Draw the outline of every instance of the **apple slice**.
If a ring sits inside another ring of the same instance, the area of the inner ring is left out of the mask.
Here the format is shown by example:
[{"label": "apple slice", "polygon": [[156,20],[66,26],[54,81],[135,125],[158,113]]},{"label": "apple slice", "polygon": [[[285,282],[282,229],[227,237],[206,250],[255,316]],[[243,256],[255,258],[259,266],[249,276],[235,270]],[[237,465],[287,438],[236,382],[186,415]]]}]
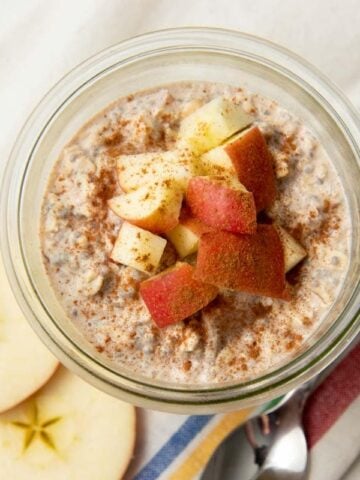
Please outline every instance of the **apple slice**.
[{"label": "apple slice", "polygon": [[132,155],[120,155],[117,160],[118,177],[121,188],[126,192],[138,189],[144,185],[149,184],[157,185],[162,183],[162,180],[170,180],[174,181],[185,191],[189,179],[194,176],[200,173],[197,167],[198,163],[187,151],[176,151],[154,152]]},{"label": "apple slice", "polygon": [[151,278],[141,283],[140,288],[140,294],[152,317],[157,326],[161,328],[174,323],[181,321],[200,310],[213,300],[218,293],[218,289],[214,286],[205,284],[193,278],[194,267],[186,263],[178,262],[174,266]]},{"label": "apple slice", "polygon": [[190,212],[185,208],[183,206],[180,216],[179,224],[172,230],[166,234],[167,237],[172,243],[181,259],[198,251],[198,246],[201,235],[207,232],[213,231],[212,227],[206,225],[196,218],[191,216]]},{"label": "apple slice", "polygon": [[300,243],[295,240],[285,229],[278,225],[274,225],[278,233],[283,246],[284,251],[285,271],[286,273],[296,266],[299,263],[307,256],[307,253]]},{"label": "apple slice", "polygon": [[227,144],[223,147],[224,155],[227,155],[233,165],[239,180],[254,196],[256,207],[258,212],[270,206],[273,202],[276,196],[276,183],[273,159],[262,134],[258,127],[254,127],[246,131],[246,132],[234,141]]},{"label": "apple slice", "polygon": [[132,457],[135,439],[135,408],[96,389],[61,367],[49,383],[32,398],[0,416],[0,462],[1,478],[11,480],[54,480],[77,479],[96,480],[100,479],[115,480],[122,478]]},{"label": "apple slice", "polygon": [[155,271],[159,264],[166,245],[167,241],[161,237],[153,234],[134,225],[124,222],[122,225],[111,254],[111,259],[118,263],[129,266],[141,271],[149,274]]},{"label": "apple slice", "polygon": [[188,149],[196,155],[199,155],[219,145],[225,140],[235,133],[243,129],[252,123],[252,118],[238,105],[234,103],[231,99],[223,97],[217,97],[193,112],[182,121],[180,126],[177,145],[179,149]]},{"label": "apple slice", "polygon": [[189,183],[186,198],[188,204],[194,216],[198,218],[204,223],[217,229],[229,231],[235,233],[254,233],[256,229],[256,210],[253,196],[236,178],[232,178],[221,176],[203,176],[192,178]]},{"label": "apple slice", "polygon": [[258,225],[256,233],[252,235],[236,235],[226,232],[216,232],[204,234],[200,240],[197,262],[194,275],[197,280],[217,286],[245,292],[257,295],[261,295],[285,299],[289,298],[286,290],[284,260],[284,251],[278,233],[272,225]]},{"label": "apple slice", "polygon": [[[59,364],[57,360],[41,342],[31,328],[17,304],[7,279],[3,264],[0,259],[0,282],[1,286],[0,297],[0,412],[8,409],[19,403],[39,389],[52,376]],[[5,478],[15,478],[10,476]]]},{"label": "apple slice", "polygon": [[140,227],[155,233],[165,233],[175,227],[178,223],[179,216],[183,197],[182,193],[176,185],[170,180],[164,180],[157,186],[144,186],[135,191],[112,198],[108,202],[109,207],[113,210],[116,215],[129,222]]}]

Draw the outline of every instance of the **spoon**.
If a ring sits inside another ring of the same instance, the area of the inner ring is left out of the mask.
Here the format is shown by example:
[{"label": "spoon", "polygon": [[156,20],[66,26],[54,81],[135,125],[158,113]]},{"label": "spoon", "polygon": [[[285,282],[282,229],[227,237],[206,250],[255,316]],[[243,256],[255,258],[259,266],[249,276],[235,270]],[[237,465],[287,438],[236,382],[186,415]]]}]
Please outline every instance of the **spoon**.
[{"label": "spoon", "polygon": [[[213,480],[218,479],[225,480],[224,471],[228,462],[225,461],[226,453],[225,448],[228,441],[232,443],[231,453],[234,454],[234,448],[239,448],[233,444],[235,436],[245,436],[255,455],[255,462],[260,468],[254,474],[254,463],[245,469],[242,462],[241,470],[247,470],[249,476],[240,478],[248,478],[252,480],[302,480],[306,478],[308,463],[308,453],[306,440],[302,425],[302,414],[307,399],[310,394],[329,373],[326,369],[322,374],[309,382],[287,394],[281,406],[271,413],[251,419],[239,429],[215,451],[204,471],[201,480]],[[241,457],[248,464],[249,454]]]},{"label": "spoon", "polygon": [[360,339],[359,335],[333,362],[314,378],[284,396],[276,407],[265,414],[249,420],[221,442],[211,457],[202,474],[201,480],[228,480],[232,479],[251,480],[305,480],[308,468],[308,452],[306,439],[302,424],[302,416],[305,404],[310,395],[332,372]]},{"label": "spoon", "polygon": [[277,427],[273,436],[270,446],[264,448],[265,452],[259,459],[260,469],[253,478],[253,480],[303,480],[307,474],[308,462],[308,452],[306,440],[302,424],[302,414],[307,399],[314,387],[312,383],[307,384],[292,392],[285,404],[273,413]]}]

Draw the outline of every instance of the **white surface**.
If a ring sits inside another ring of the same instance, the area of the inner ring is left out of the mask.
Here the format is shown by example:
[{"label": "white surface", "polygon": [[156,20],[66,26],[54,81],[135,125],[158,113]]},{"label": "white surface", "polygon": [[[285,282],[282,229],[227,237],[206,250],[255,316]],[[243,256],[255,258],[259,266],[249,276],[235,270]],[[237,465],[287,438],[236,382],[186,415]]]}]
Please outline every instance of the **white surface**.
[{"label": "white surface", "polygon": [[261,36],[290,48],[306,58],[334,80],[352,99],[360,108],[360,11],[358,0],[322,0],[302,2],[298,0],[183,0],[67,0],[1,0],[0,33],[0,151],[1,161],[5,159],[25,118],[47,90],[68,70],[92,54],[127,37],[155,29],[184,25],[203,25],[233,28]]},{"label": "white surface", "polygon": [[[360,107],[360,12],[358,0],[285,0],[70,0],[1,0],[0,37],[0,166],[4,163],[19,130],[26,117],[49,88],[71,68],[89,56],[127,37],[155,29],[187,25],[201,25],[233,28],[261,36],[285,46],[306,58],[324,72],[345,91],[359,109]],[[349,466],[344,457],[336,459],[341,468],[332,479],[344,473]],[[358,478],[354,465],[351,478]]]}]

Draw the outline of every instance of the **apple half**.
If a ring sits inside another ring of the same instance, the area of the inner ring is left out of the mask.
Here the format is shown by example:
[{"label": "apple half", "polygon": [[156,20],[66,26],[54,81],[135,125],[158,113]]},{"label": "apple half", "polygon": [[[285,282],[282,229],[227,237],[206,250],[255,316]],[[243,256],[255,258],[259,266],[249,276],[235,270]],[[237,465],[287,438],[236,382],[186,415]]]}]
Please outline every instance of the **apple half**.
[{"label": "apple half", "polygon": [[96,389],[68,371],[61,367],[48,384],[32,397],[15,408],[0,415],[0,464],[1,478],[11,480],[61,480],[76,479],[97,480],[101,479],[118,480],[123,477],[133,453],[135,437],[135,408]]},{"label": "apple half", "polygon": [[158,327],[162,328],[185,319],[203,308],[213,300],[218,295],[218,288],[212,285],[206,284],[193,278],[194,267],[186,263],[178,262],[174,266],[147,280],[140,284],[140,294],[151,315],[152,318]]},{"label": "apple half", "polygon": [[235,233],[254,233],[256,229],[256,211],[253,194],[248,191],[236,178],[231,178],[223,176],[201,176],[190,179],[186,195],[186,201],[193,215],[204,223],[216,229],[223,230]]},{"label": "apple half", "polygon": [[256,233],[252,235],[237,235],[227,232],[214,232],[204,234],[200,240],[197,261],[194,275],[196,279],[219,287],[246,292],[251,294],[267,296],[287,300],[289,299],[286,287],[285,275],[284,252],[280,238],[275,228],[271,225],[258,225]]},{"label": "apple half", "polygon": [[183,119],[181,123],[178,136],[177,147],[181,149],[189,150],[197,156],[219,145],[225,140],[235,133],[243,129],[252,123],[252,118],[246,114],[240,105],[234,103],[231,99],[220,96],[205,104]]},{"label": "apple half", "polygon": [[[18,404],[36,391],[49,380],[59,365],[58,361],[41,342],[31,328],[17,304],[7,279],[3,265],[0,259],[0,280],[1,284],[0,297],[0,413]],[[3,478],[14,478],[9,476]]]}]

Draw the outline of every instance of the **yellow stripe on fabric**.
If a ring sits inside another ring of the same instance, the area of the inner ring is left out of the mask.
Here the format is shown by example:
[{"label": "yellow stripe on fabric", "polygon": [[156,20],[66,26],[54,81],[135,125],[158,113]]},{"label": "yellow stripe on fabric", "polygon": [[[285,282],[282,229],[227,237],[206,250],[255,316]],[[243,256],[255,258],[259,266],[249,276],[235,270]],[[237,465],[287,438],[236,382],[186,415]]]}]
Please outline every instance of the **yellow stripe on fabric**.
[{"label": "yellow stripe on fabric", "polygon": [[215,450],[226,437],[249,417],[254,410],[246,409],[240,411],[227,414],[226,413],[219,422],[200,442],[183,462],[168,478],[170,480],[192,480],[203,468],[207,463]]}]

